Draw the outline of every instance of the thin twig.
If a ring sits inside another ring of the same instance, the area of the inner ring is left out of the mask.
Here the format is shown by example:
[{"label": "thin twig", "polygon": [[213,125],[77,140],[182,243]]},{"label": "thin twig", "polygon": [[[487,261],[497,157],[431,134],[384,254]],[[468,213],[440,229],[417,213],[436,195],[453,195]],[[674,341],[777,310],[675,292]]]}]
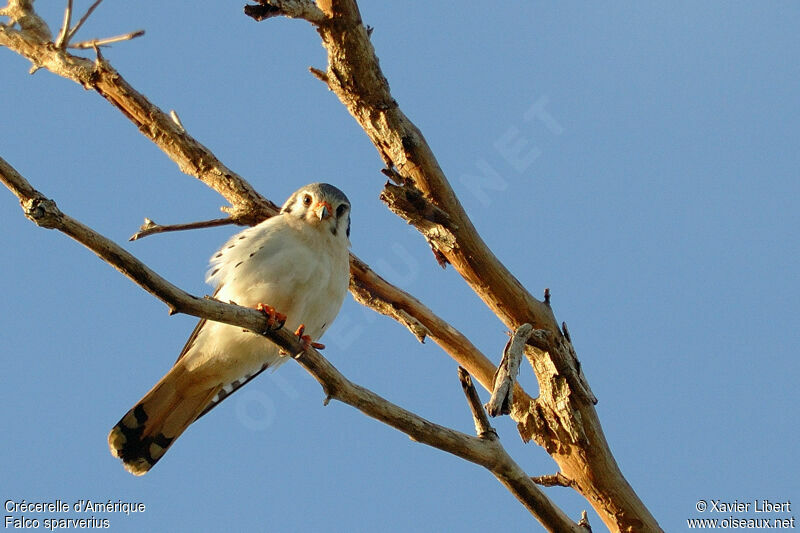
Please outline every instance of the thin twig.
[{"label": "thin twig", "polygon": [[84,41],[70,45],[69,48],[78,49],[83,49],[94,48],[107,45],[118,42],[130,40],[144,35],[146,31],[142,29],[122,35],[115,36],[102,39],[95,39],[87,41]]},{"label": "thin twig", "polygon": [[592,529],[588,519],[588,514],[586,510],[582,510],[582,516],[579,522],[578,521],[578,525],[584,528],[587,532],[588,533],[592,533]]},{"label": "thin twig", "polygon": [[[5,30],[0,32],[0,46],[5,46],[56,74],[93,89],[116,108],[187,174],[196,177],[227,200],[232,206],[222,209],[238,224],[254,224],[279,212],[279,206],[260,195],[247,180],[223,163],[206,147],[175,123],[169,114],[154,105],[105,60],[94,61],[74,56],[66,64],[59,53],[23,37],[22,32]],[[414,296],[383,279],[367,264],[351,253],[351,278],[350,291],[358,302],[399,322],[410,329],[419,339],[424,332],[487,389],[491,390],[495,366],[468,338]],[[515,395],[516,417],[523,438],[529,439],[536,430],[535,417],[527,408],[532,399],[524,391],[518,390]]]},{"label": "thin twig", "polygon": [[480,401],[480,399],[472,382],[470,374],[463,367],[458,366],[458,376],[463,390],[470,408],[478,437],[482,438],[497,439],[497,435],[496,430],[492,427]]},{"label": "thin twig", "polygon": [[313,67],[309,67],[310,73],[316,78],[326,84],[328,83],[328,76],[326,72],[317,68]]},{"label": "thin twig", "polygon": [[145,218],[144,222],[137,232],[130,237],[128,241],[134,241],[153,234],[176,231],[188,230],[213,227],[235,224],[235,221],[229,218],[223,218],[197,222],[171,225],[160,225],[148,218]]},{"label": "thin twig", "polygon": [[67,0],[67,4],[62,25],[58,35],[55,41],[55,47],[58,49],[63,49],[68,43],[69,32],[71,21],[71,17],[73,1],[71,0]]},{"label": "thin twig", "polygon": [[495,375],[494,386],[490,401],[486,405],[486,409],[491,417],[510,414],[513,400],[513,392],[525,345],[532,334],[533,328],[531,324],[526,323],[519,326],[505,346],[502,358]]},{"label": "thin twig", "polygon": [[99,5],[103,0],[96,0],[88,9],[87,11],[73,28],[69,30],[67,41],[68,43],[82,26],[93,12]]},{"label": "thin twig", "polygon": [[544,494],[502,448],[480,405],[480,401],[466,371],[460,368],[459,372],[477,422],[478,412],[483,413],[480,434],[477,438],[431,422],[386,400],[373,392],[352,383],[316,350],[302,346],[297,337],[285,329],[273,330],[267,327],[264,314],[253,309],[192,296],[164,279],[120,246],[59,210],[54,201],[35,190],[14,168],[0,157],[0,180],[19,198],[26,216],[40,226],[61,231],[85,246],[147,291],[176,311],[245,328],[260,333],[291,355],[321,384],[327,397],[339,400],[360,410],[367,415],[394,427],[410,436],[414,440],[447,452],[485,467],[522,502],[533,515],[556,531],[580,532],[579,526],[554,504]]}]

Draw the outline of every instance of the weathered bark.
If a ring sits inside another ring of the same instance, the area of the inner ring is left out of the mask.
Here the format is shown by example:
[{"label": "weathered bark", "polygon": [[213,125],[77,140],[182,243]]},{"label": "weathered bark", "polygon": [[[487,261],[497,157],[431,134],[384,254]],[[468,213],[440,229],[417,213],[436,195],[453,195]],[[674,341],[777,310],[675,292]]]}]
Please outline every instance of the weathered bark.
[{"label": "weathered bark", "polygon": [[[315,349],[303,347],[296,336],[283,329],[269,329],[265,315],[258,311],[209,299],[201,299],[189,294],[168,282],[120,246],[64,213],[57,207],[55,202],[36,190],[12,167],[0,157],[0,181],[18,197],[25,216],[40,227],[59,230],[85,246],[147,291],[168,305],[171,313],[180,312],[246,328],[269,339],[295,358],[321,385],[327,396],[327,400],[335,399],[352,406],[369,416],[385,423],[409,435],[413,440],[442,450],[482,466],[488,470],[538,519],[551,531],[586,532],[584,528],[573,522],[556,506],[543,493],[506,452],[493,429],[488,437],[482,429],[476,438],[433,423],[384,399],[376,394],[349,381]],[[479,408],[487,427],[489,422],[479,403],[475,406],[476,391],[472,388],[468,395],[473,415]],[[462,384],[469,380],[465,370],[461,376]]]},{"label": "weathered bark", "polygon": [[[548,302],[535,299],[493,254],[477,233],[420,131],[400,110],[383,75],[354,0],[260,0],[260,6],[250,6],[249,13],[259,20],[281,15],[307,20],[316,26],[328,54],[327,71],[311,70],[336,94],[371,139],[386,167],[385,172],[398,185],[387,185],[381,197],[393,211],[414,225],[425,237],[439,262],[452,264],[470,286],[511,330],[529,322],[535,329],[525,352],[539,380],[540,396],[534,401],[516,384],[510,413],[524,439],[538,442],[557,462],[561,471],[553,477],[583,494],[612,531],[661,531],[657,523],[624,478],[608,447],[594,405],[596,401],[582,372],[565,325],[560,329]],[[0,25],[0,43],[31,60],[34,69],[45,68],[97,92],[118,109],[187,173],[197,177],[224,197],[231,205],[224,209],[235,224],[252,224],[277,212],[277,206],[257,193],[247,181],[220,162],[210,151],[187,133],[176,117],[170,117],[133,88],[98,53],[95,62],[66,53],[71,34],[68,15],[54,45],[49,27],[34,13],[32,0],[11,0],[1,12],[21,29]],[[357,300],[399,321],[421,340],[429,336],[491,391],[495,366],[462,335],[412,296],[386,282],[353,255],[351,259],[351,291]],[[45,198],[26,206],[29,217],[41,213],[41,224],[60,224],[74,232],[81,224],[54,214]],[[208,302],[178,292],[175,300],[165,300],[172,310],[197,314]],[[134,268],[122,272],[146,287],[161,280],[154,273]],[[226,321],[227,311],[206,309],[214,320]],[[256,314],[243,309],[244,315],[256,320]]]},{"label": "weathered bark", "polygon": [[[313,71],[342,102],[371,140],[387,168],[385,173],[396,180],[397,186],[387,185],[382,198],[392,210],[417,228],[434,250],[438,259],[450,263],[493,312],[512,330],[527,322],[542,333],[533,339],[527,352],[540,385],[540,396],[524,410],[515,409],[511,412],[525,440],[532,439],[545,448],[558,464],[562,473],[591,504],[609,528],[615,531],[660,531],[660,527],[623,476],[605,439],[594,405],[596,401],[583,374],[568,335],[561,330],[549,305],[533,297],[496,257],[477,233],[421,132],[400,109],[390,92],[388,83],[381,70],[355,0],[318,0],[316,4],[326,17],[321,21],[317,14],[310,21],[317,29],[328,56],[327,72]],[[286,7],[284,2],[259,0],[260,5],[271,7],[273,17]],[[292,5],[291,16],[301,18]]]}]

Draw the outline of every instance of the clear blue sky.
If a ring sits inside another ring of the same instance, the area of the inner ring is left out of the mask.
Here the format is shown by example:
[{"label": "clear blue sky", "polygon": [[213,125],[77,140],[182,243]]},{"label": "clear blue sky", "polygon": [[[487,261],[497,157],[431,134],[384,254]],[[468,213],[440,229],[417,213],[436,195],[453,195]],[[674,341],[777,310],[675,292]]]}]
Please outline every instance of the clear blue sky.
[{"label": "clear blue sky", "polygon": [[[612,449],[627,478],[667,531],[682,531],[695,510],[698,499],[800,501],[798,490],[798,241],[800,185],[800,5],[794,2],[528,3],[489,10],[486,5],[362,2],[362,13],[398,103],[421,128],[484,239],[535,296],[549,286],[558,319],[567,321]],[[484,531],[502,521],[516,530],[540,529],[526,511],[485,470],[419,444],[339,403],[322,407],[323,394],[315,381],[293,362],[251,384],[189,430],[149,475],[134,479],[107,452],[106,433],[171,365],[196,321],[189,316],[168,317],[165,307],[71,240],[28,223],[11,194],[0,190],[2,423],[1,500],[115,500],[145,502],[143,515],[107,515],[114,530]],[[109,48],[104,54],[131,83],[164,109],[176,109],[187,129],[264,194],[278,203],[301,184],[324,179],[342,188],[353,202],[353,250],[385,277],[418,296],[496,360],[506,340],[502,326],[451,269],[439,269],[422,238],[377,201],[384,179],[377,153],[343,107],[306,69],[326,65],[317,34],[302,21],[274,20],[258,24],[243,16],[238,2],[155,3],[148,6],[108,0],[80,33],[85,39],[145,28],[146,37]],[[180,171],[101,97],[44,71],[28,76],[29,64],[6,49],[0,51],[1,155],[68,213],[122,243],[146,216],[165,224],[215,218],[223,199]],[[348,300],[328,336],[326,354],[349,378],[439,423],[472,432],[453,362],[432,342],[421,345],[399,325]],[[124,245],[167,278],[196,295],[210,292],[203,282],[207,259],[234,229],[223,228],[152,237]],[[536,445],[523,445],[509,419],[495,421],[505,445],[532,475],[554,473],[554,462]],[[588,504],[565,488],[546,492],[575,519]],[[63,16],[61,4],[40,1],[39,9],[55,27]],[[536,393],[531,371],[523,367],[521,382]],[[528,143],[513,155],[508,147],[517,141]],[[604,527],[590,511],[595,532]]]}]

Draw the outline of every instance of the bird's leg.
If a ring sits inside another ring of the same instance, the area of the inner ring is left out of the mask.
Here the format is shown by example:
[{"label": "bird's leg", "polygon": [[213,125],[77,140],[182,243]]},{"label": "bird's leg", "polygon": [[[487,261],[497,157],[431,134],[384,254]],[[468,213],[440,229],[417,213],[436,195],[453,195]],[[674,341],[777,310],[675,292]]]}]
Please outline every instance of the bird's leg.
[{"label": "bird's leg", "polygon": [[324,349],[325,345],[317,342],[313,342],[309,335],[304,335],[305,325],[301,324],[297,329],[295,333],[304,350],[306,350],[311,347],[318,349]]},{"label": "bird's leg", "polygon": [[267,326],[268,330],[276,330],[282,328],[286,320],[286,315],[278,312],[272,307],[265,304],[259,303],[255,308],[265,314],[267,318]]}]

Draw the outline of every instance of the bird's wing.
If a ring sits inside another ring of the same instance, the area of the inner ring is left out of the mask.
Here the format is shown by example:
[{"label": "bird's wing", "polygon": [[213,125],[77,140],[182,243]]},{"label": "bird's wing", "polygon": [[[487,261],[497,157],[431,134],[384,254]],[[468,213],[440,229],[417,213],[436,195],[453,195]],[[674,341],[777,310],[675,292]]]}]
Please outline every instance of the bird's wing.
[{"label": "bird's wing", "polygon": [[[248,383],[253,379],[259,375],[271,365],[265,364],[255,373],[251,375],[243,377],[223,386],[196,418],[197,420],[214,408],[236,391]],[[187,354],[207,320],[204,318],[199,320],[193,331],[177,359],[175,365]]]},{"label": "bird's wing", "polygon": [[231,383],[223,386],[204,409],[196,418],[195,421],[197,420],[206,414],[235,392],[266,370],[271,365],[265,364],[255,374],[238,379]]},{"label": "bird's wing", "polygon": [[[314,271],[310,266],[314,254],[302,247],[294,248],[286,248],[284,240],[275,237],[279,233],[292,231],[286,226],[279,223],[279,219],[274,218],[232,237],[212,258],[207,281],[218,284],[213,296],[215,299],[220,293],[223,300],[235,295],[235,287],[241,285],[253,286],[259,281],[263,271],[270,272],[276,278],[280,279],[285,293],[280,297],[278,293],[272,294],[278,301],[265,303],[275,304],[280,307],[283,300],[291,299],[296,291],[292,287],[306,283]],[[245,375],[223,386],[199,415],[197,420],[268,368],[271,364],[265,364],[252,375]],[[207,320],[202,318],[197,324],[181,352],[176,363],[190,351]],[[252,258],[258,253],[262,267],[248,275],[236,270],[238,266]]]}]

